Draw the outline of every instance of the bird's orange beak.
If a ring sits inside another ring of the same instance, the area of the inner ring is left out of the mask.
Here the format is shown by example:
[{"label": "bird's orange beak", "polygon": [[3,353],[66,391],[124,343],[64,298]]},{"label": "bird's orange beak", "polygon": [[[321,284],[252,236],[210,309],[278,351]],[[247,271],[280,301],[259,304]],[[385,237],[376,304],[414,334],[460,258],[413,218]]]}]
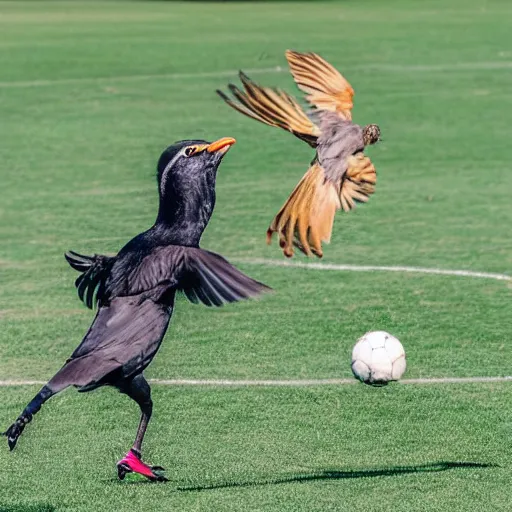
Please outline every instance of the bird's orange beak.
[{"label": "bird's orange beak", "polygon": [[215,152],[219,152],[222,154],[228,151],[229,149],[236,141],[233,137],[224,137],[214,142],[207,146],[206,150],[211,153]]}]

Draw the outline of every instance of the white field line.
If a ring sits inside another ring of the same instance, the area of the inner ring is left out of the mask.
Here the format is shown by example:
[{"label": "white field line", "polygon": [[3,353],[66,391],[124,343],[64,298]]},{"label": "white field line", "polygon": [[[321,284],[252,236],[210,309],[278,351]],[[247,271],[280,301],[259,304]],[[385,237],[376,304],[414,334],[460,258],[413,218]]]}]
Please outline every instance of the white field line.
[{"label": "white field line", "polygon": [[[125,75],[105,77],[64,78],[64,79],[45,80],[23,81],[0,82],[0,88],[42,87],[55,85],[66,84],[96,83],[120,81],[141,81],[159,78],[170,79],[209,78],[235,77],[238,73],[238,70],[226,70],[220,71],[189,73],[171,73],[153,74]],[[279,73],[284,70],[279,66],[268,68],[258,68],[245,70],[249,74],[254,74]]]},{"label": "white field line", "polygon": [[380,271],[387,272],[418,273],[427,274],[489,279],[507,281],[512,281],[512,276],[505,274],[475,271],[433,268],[401,266],[385,266],[363,265],[339,264],[293,262],[284,260],[240,258],[233,258],[233,260],[242,263],[269,266],[312,269],[312,270],[331,271],[368,272],[378,272]]},{"label": "white field line", "polygon": [[[46,87],[56,85],[111,82],[118,81],[141,81],[161,78],[168,79],[211,78],[235,77],[239,70],[222,70],[208,72],[186,73],[167,73],[155,74],[123,75],[104,77],[94,77],[70,78],[24,81],[6,81],[0,82],[0,88]],[[434,64],[416,65],[371,63],[353,66],[346,66],[343,70],[394,72],[436,72],[486,70],[503,70],[512,69],[512,61],[485,61],[483,62],[473,62],[446,64]],[[288,72],[286,67],[277,66],[268,68],[243,69],[247,74],[252,75],[260,74]]]},{"label": "white field line", "polygon": [[[197,386],[202,387],[306,387],[352,385],[360,383],[355,379],[270,379],[256,380],[208,379],[149,379],[150,384],[168,386],[191,387]],[[451,377],[429,378],[403,379],[397,383],[404,385],[449,384],[463,384],[505,382],[512,381],[512,376],[504,376],[494,377]],[[47,381],[31,380],[5,380],[0,382],[0,387],[44,385]]]},{"label": "white field line", "polygon": [[361,65],[356,68],[361,69],[376,70],[386,72],[435,72],[458,71],[489,70],[512,69],[512,62],[508,61],[487,61],[482,62],[473,62],[446,64],[421,65],[381,64],[378,63],[372,64]]},{"label": "white field line", "polygon": [[[251,264],[297,268],[307,268],[317,270],[352,271],[382,271],[420,273],[490,279],[511,281],[512,277],[504,274],[458,270],[449,270],[433,268],[398,266],[367,266],[332,264],[292,262],[281,260],[251,259],[237,259],[236,261]],[[173,386],[238,387],[249,387],[254,386],[265,387],[300,387],[334,385],[352,385],[358,382],[354,379],[282,379],[242,380],[220,379],[150,379],[149,382],[156,385]],[[451,377],[404,379],[398,382],[405,385],[418,384],[456,384],[501,382],[512,381],[512,376],[502,376],[494,377]],[[31,380],[0,380],[0,387],[39,385],[44,385],[47,381]]]},{"label": "white field line", "polygon": [[[213,379],[153,379],[149,381],[153,384],[171,386],[199,386],[222,387],[301,387],[322,386],[345,385],[351,385],[360,383],[354,378],[352,379],[287,379],[245,380]],[[504,376],[500,377],[452,377],[430,378],[404,379],[398,382],[406,385],[417,384],[447,384],[470,383],[480,383],[512,381],[512,376]]]}]

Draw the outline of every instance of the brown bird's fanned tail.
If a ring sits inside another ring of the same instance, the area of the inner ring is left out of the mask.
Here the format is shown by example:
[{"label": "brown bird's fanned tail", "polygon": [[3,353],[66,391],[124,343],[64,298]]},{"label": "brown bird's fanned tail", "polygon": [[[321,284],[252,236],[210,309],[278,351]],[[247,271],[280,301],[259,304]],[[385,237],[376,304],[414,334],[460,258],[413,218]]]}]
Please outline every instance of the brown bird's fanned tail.
[{"label": "brown bird's fanned tail", "polygon": [[292,75],[299,88],[307,94],[306,99],[313,105],[319,109],[338,113],[341,117],[350,121],[352,117],[351,112],[353,105],[353,101],[354,91],[349,82],[330,64],[315,53],[303,53],[287,50],[285,54],[289,64]]},{"label": "brown bird's fanned tail", "polygon": [[375,167],[369,158],[360,152],[348,158],[347,165],[347,170],[343,177],[340,193],[341,206],[345,212],[349,211],[354,208],[356,202],[367,202],[369,198],[375,191],[375,187],[377,178]]},{"label": "brown bird's fanned tail", "polygon": [[312,146],[316,146],[316,140],[319,134],[319,129],[309,118],[296,100],[280,89],[261,87],[241,71],[239,75],[244,88],[243,91],[234,85],[229,83],[229,88],[234,98],[233,100],[222,91],[217,90],[218,95],[230,106],[239,112],[251,118],[273,127],[278,127],[289,131]]},{"label": "brown bird's fanned tail", "polygon": [[290,257],[294,255],[293,246],[297,247],[308,256],[314,254],[322,258],[322,242],[329,242],[331,235],[335,213],[340,207],[340,201],[338,189],[333,183],[326,179],[324,171],[316,161],[305,174],[284,205],[273,220],[267,232],[267,243],[270,243],[273,233],[278,233],[280,245],[283,250],[285,256]]}]

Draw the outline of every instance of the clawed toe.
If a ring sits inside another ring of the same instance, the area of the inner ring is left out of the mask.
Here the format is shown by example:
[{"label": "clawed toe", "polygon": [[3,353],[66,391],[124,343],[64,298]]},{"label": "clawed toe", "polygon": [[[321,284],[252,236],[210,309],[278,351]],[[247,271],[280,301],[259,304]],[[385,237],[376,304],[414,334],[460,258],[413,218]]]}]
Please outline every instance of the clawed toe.
[{"label": "clawed toe", "polygon": [[126,474],[131,473],[132,471],[129,466],[123,463],[119,463],[117,464],[117,468],[118,476],[119,480],[124,480]]},{"label": "clawed toe", "polygon": [[156,469],[155,471],[155,467],[152,467],[153,472],[153,476],[151,477],[147,477],[152,481],[162,482],[166,482],[169,480],[162,474],[160,474],[160,471],[163,471],[163,469]]},{"label": "clawed toe", "polygon": [[10,451],[14,450],[18,439],[22,432],[25,425],[20,426],[17,422],[13,424],[6,431],[1,434],[7,437],[8,444]]}]

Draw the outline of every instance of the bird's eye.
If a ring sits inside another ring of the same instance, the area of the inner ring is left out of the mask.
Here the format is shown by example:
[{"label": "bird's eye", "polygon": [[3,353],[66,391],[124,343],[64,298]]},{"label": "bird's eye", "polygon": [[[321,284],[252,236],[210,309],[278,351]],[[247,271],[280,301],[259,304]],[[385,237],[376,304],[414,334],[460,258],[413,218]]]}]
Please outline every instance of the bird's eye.
[{"label": "bird's eye", "polygon": [[185,150],[185,154],[188,158],[189,157],[195,154],[197,150],[197,147],[193,146],[189,147],[188,146]]}]

